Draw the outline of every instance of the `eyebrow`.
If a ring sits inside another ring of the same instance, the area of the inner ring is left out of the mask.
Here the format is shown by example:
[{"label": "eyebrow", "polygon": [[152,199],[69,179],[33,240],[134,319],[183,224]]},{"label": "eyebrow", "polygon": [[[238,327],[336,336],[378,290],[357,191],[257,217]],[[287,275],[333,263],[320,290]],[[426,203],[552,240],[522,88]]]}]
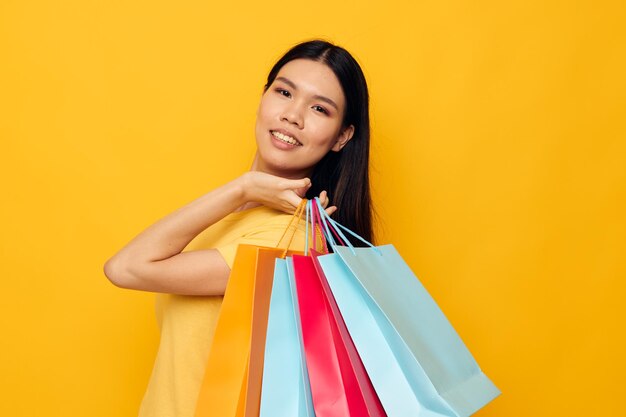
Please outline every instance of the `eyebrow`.
[{"label": "eyebrow", "polygon": [[[334,107],[337,110],[339,110],[337,104],[331,99],[327,97],[319,95],[314,95],[313,98],[318,100],[323,101]],[[292,89],[297,90],[297,87],[295,83],[294,83],[290,80],[286,78],[281,76],[282,77],[278,77],[275,79],[283,82],[291,87]]]}]

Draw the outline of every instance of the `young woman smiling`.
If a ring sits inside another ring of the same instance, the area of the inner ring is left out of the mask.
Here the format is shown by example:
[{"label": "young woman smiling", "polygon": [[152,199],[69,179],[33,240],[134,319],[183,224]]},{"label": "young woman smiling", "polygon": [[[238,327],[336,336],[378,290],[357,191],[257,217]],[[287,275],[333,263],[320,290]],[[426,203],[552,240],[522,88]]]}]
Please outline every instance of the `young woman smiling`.
[{"label": "young woman smiling", "polygon": [[[255,131],[257,150],[250,170],[224,185],[207,193],[156,222],[138,235],[105,263],[104,272],[114,285],[125,288],[157,292],[157,317],[161,332],[161,340],[153,371],[139,413],[141,417],[193,417],[216,321],[237,246],[242,243],[274,247],[302,199],[319,196],[327,212],[366,239],[372,242],[371,207],[368,173],[369,157],[369,110],[367,85],[360,66],[345,49],[322,40],[315,40],[296,45],[277,61],[268,76],[258,109]],[[192,240],[207,228],[208,249],[183,251]],[[302,223],[294,239],[294,247],[304,246],[304,226]]]}]

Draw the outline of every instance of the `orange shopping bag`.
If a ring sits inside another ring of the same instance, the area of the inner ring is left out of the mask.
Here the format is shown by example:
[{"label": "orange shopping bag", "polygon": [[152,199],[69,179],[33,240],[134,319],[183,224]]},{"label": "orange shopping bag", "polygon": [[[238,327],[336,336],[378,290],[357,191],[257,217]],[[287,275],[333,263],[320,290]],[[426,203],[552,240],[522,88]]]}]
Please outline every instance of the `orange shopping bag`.
[{"label": "orange shopping bag", "polygon": [[[281,249],[242,244],[238,247],[221,308],[195,412],[195,417],[244,417],[257,417],[259,412],[265,339],[275,260],[289,255],[302,253]],[[307,200],[303,200],[287,228],[285,234],[295,221],[296,228]],[[295,227],[287,248],[295,233]]]}]

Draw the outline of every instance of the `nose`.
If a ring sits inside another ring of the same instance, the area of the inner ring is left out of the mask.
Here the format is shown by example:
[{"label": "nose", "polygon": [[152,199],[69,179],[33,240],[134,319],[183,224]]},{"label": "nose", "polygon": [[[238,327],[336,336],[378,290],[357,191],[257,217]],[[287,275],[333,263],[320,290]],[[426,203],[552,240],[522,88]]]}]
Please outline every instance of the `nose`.
[{"label": "nose", "polygon": [[291,102],[290,104],[284,107],[282,113],[280,117],[281,121],[285,121],[291,124],[296,126],[300,129],[302,129],[304,124],[304,119],[302,114],[303,110],[301,105],[295,102]]}]

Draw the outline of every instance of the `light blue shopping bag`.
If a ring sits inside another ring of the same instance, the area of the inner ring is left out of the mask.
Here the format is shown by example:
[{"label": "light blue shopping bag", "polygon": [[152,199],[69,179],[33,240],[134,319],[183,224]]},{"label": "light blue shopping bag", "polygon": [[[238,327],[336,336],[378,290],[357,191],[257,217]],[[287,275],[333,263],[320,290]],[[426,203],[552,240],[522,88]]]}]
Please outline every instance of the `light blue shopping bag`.
[{"label": "light blue shopping bag", "polygon": [[260,417],[315,417],[308,376],[306,366],[300,327],[300,322],[296,291],[291,258],[276,260],[268,320],[260,408]]},{"label": "light blue shopping bag", "polygon": [[[370,247],[354,249],[342,233],[342,229],[360,239],[357,235],[326,216],[324,210],[319,210],[325,218],[326,234],[335,253],[316,257],[324,272],[349,331],[388,417],[444,417],[465,417],[474,413],[501,393],[481,370],[469,351],[438,306],[392,245],[375,247],[364,240]],[[340,236],[347,246],[340,246],[333,239],[333,233]]]}]

